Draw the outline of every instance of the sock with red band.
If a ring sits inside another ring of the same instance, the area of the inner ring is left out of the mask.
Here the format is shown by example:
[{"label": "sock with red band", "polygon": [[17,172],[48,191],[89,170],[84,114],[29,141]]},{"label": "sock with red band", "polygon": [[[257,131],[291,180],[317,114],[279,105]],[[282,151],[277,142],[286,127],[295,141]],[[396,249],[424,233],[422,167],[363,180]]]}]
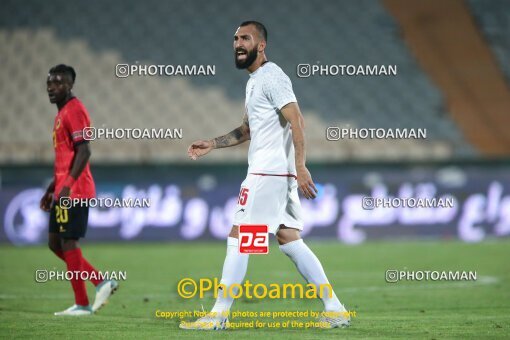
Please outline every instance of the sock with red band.
[{"label": "sock with red band", "polygon": [[[88,298],[85,285],[85,281],[80,279],[79,275],[73,275],[71,282],[75,297],[75,304],[82,306],[88,306],[89,304]],[[70,250],[63,252],[66,264],[67,264],[67,270],[74,273],[75,271],[82,272],[82,254],[81,249],[77,248],[76,249]]]},{"label": "sock with red band", "polygon": [[98,286],[100,283],[104,281],[101,277],[99,272],[83,257],[82,258],[82,270],[88,273],[89,280],[95,285],[93,286]]},{"label": "sock with red band", "polygon": [[[98,286],[100,283],[104,281],[100,276],[99,272],[82,256],[82,269],[83,271],[88,273],[89,280],[95,285],[93,286]],[[64,253],[63,251],[56,251],[55,254],[57,256],[65,262]]]}]

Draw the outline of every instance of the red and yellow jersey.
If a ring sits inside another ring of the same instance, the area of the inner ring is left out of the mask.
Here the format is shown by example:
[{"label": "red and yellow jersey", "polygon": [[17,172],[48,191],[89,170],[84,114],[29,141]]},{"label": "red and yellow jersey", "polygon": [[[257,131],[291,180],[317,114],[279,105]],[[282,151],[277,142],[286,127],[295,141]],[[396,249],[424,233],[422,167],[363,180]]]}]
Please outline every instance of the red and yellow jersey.
[{"label": "red and yellow jersey", "polygon": [[[69,177],[75,154],[74,147],[78,144],[88,142],[83,137],[83,129],[90,126],[90,117],[85,107],[79,99],[75,98],[71,98],[57,114],[55,118],[53,133],[53,143],[55,150],[55,164],[54,168],[55,196],[59,194],[68,175]],[[95,197],[95,184],[90,169],[89,162],[80,175],[71,188],[71,198],[91,198]]]}]

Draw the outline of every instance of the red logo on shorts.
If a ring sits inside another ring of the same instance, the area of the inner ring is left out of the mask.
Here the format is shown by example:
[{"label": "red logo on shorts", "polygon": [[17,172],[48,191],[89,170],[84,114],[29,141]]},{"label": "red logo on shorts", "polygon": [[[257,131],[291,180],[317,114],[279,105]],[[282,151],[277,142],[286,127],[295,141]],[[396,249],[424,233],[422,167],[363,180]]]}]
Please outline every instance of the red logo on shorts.
[{"label": "red logo on shorts", "polygon": [[256,254],[268,254],[269,250],[268,241],[268,225],[241,225],[239,228],[239,253]]}]

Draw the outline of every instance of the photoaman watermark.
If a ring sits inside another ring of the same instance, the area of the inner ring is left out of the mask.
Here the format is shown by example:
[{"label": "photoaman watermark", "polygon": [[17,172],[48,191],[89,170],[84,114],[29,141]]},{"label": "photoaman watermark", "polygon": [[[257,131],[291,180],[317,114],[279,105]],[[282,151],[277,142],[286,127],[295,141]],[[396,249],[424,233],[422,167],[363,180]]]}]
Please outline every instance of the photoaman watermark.
[{"label": "photoaman watermark", "polygon": [[192,298],[198,295],[199,298],[203,298],[205,293],[212,291],[215,299],[221,291],[222,297],[229,297],[236,299],[243,297],[249,299],[262,299],[267,298],[271,299],[290,298],[312,299],[319,298],[326,296],[332,297],[333,291],[331,284],[325,284],[315,285],[310,283],[305,285],[298,283],[283,283],[285,284],[272,283],[268,285],[260,283],[254,284],[247,280],[242,284],[233,284],[228,287],[224,284],[219,282],[217,278],[210,279],[208,278],[202,278],[197,281],[191,278],[183,278],[178,282],[177,289],[179,296],[186,299]]}]

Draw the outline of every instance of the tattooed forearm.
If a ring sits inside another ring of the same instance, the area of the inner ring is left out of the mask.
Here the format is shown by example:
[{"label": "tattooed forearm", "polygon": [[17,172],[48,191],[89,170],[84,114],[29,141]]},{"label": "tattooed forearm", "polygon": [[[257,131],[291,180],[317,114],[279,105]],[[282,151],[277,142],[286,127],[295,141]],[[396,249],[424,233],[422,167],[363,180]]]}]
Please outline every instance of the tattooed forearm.
[{"label": "tattooed forearm", "polygon": [[239,144],[243,137],[243,135],[241,131],[241,128],[238,128],[225,135],[215,138],[214,141],[215,148],[222,148],[231,146]]},{"label": "tattooed forearm", "polygon": [[214,148],[223,148],[240,144],[248,140],[250,136],[247,115],[243,119],[243,124],[239,127],[233,130],[227,134],[213,139]]}]

